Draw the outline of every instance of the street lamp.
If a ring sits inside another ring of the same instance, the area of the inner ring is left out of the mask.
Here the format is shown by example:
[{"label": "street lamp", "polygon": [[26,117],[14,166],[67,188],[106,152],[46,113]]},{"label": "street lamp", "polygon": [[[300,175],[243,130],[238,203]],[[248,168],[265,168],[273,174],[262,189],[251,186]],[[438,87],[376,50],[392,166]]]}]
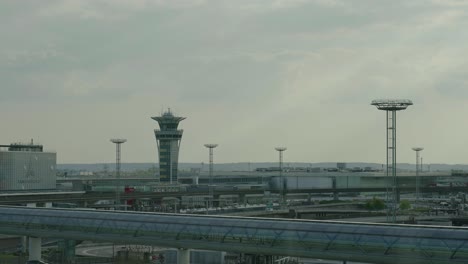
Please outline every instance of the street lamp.
[{"label": "street lamp", "polygon": [[285,191],[285,182],[283,178],[283,152],[288,149],[285,147],[276,147],[275,150],[279,152],[279,172],[280,190],[280,200],[282,208],[284,206],[286,202]]},{"label": "street lamp", "polygon": [[219,145],[217,144],[205,144],[204,146],[209,149],[209,185],[210,183],[209,189],[209,193],[211,202],[210,203],[210,207],[212,207],[214,193],[213,186],[213,149],[217,147]]},{"label": "street lamp", "polygon": [[[379,99],[371,101],[371,105],[376,106],[378,110],[386,111],[386,124],[387,134],[386,138],[387,160],[386,179],[387,177],[387,195],[386,199],[387,205],[387,221],[391,220],[394,224],[396,221],[396,214],[398,198],[396,171],[396,112],[404,110],[409,106],[413,104],[411,100],[387,99]],[[388,191],[391,186],[391,192]],[[390,176],[391,178],[393,181],[390,180]]]},{"label": "street lamp", "polygon": [[120,207],[120,193],[121,189],[120,182],[120,169],[121,163],[120,165],[121,159],[121,144],[125,143],[128,140],[124,139],[111,139],[111,142],[115,144],[116,144],[116,182],[117,180],[116,187],[116,208],[119,207]]},{"label": "street lamp", "polygon": [[415,147],[411,149],[416,152],[416,199],[418,200],[420,197],[420,179],[419,175],[420,169],[420,160],[419,156],[420,152],[421,151],[425,148],[419,147]]}]

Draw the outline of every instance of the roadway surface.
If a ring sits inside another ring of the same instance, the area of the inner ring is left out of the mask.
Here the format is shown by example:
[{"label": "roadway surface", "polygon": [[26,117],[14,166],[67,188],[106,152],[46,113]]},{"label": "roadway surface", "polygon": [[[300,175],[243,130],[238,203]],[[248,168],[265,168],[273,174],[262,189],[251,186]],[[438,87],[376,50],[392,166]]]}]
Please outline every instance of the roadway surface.
[{"label": "roadway surface", "polygon": [[[7,205],[12,205],[26,203],[57,202],[95,202],[101,200],[111,200],[115,199],[115,192],[93,192],[75,191],[73,192],[19,193],[4,193],[0,194],[0,204]],[[204,195],[208,195],[208,190],[190,190],[192,191],[169,192],[140,192],[124,193],[122,192],[120,196],[122,200],[141,199],[161,199],[165,197],[199,196]],[[288,190],[286,194],[305,194],[328,193],[353,193],[376,192],[385,192],[386,188],[383,187],[379,188],[339,188],[335,189],[331,188],[321,189],[300,189]],[[214,196],[225,195],[244,195],[263,194],[267,192],[274,194],[279,194],[278,190],[214,190]],[[421,193],[445,193],[466,191],[468,187],[429,187],[425,188],[421,188]],[[414,192],[414,187],[399,187],[400,192]]]}]

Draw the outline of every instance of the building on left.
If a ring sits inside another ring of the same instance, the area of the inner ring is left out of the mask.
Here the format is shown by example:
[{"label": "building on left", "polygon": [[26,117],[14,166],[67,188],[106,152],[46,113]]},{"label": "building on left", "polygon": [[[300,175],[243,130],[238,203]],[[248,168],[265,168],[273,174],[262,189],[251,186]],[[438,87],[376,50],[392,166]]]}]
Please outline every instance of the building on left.
[{"label": "building on left", "polygon": [[7,145],[0,145],[0,191],[52,190],[56,189],[56,152],[45,152],[42,145],[35,145],[31,140],[31,144],[14,143]]}]

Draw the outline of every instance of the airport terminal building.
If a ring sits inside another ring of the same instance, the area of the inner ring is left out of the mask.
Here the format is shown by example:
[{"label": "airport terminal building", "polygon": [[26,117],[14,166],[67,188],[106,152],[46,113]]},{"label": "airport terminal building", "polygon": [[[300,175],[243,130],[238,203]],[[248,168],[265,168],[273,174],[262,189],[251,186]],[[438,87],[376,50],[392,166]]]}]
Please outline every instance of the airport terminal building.
[{"label": "airport terminal building", "polygon": [[56,189],[56,153],[52,152],[43,152],[43,145],[34,145],[31,141],[31,144],[22,144],[18,143],[7,145],[0,145],[0,191],[14,191],[47,190],[51,190]]}]

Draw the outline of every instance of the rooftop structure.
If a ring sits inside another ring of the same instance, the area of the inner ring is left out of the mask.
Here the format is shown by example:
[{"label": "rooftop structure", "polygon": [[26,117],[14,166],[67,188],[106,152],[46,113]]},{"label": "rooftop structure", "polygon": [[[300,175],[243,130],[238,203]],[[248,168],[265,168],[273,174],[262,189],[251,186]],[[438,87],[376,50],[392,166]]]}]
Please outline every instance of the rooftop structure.
[{"label": "rooftop structure", "polygon": [[182,139],[183,130],[178,129],[179,122],[185,119],[185,117],[178,117],[173,114],[170,109],[169,109],[160,116],[152,117],[153,120],[157,121],[160,127],[160,130],[154,130],[159,153],[160,177],[160,181],[166,183],[177,183],[178,161],[181,137]]},{"label": "rooftop structure", "polygon": [[29,144],[25,143],[14,143],[7,145],[0,145],[0,148],[7,148],[9,152],[10,151],[31,151],[42,152],[43,150],[43,146],[41,145],[34,144],[33,139],[31,139],[31,141]]}]

